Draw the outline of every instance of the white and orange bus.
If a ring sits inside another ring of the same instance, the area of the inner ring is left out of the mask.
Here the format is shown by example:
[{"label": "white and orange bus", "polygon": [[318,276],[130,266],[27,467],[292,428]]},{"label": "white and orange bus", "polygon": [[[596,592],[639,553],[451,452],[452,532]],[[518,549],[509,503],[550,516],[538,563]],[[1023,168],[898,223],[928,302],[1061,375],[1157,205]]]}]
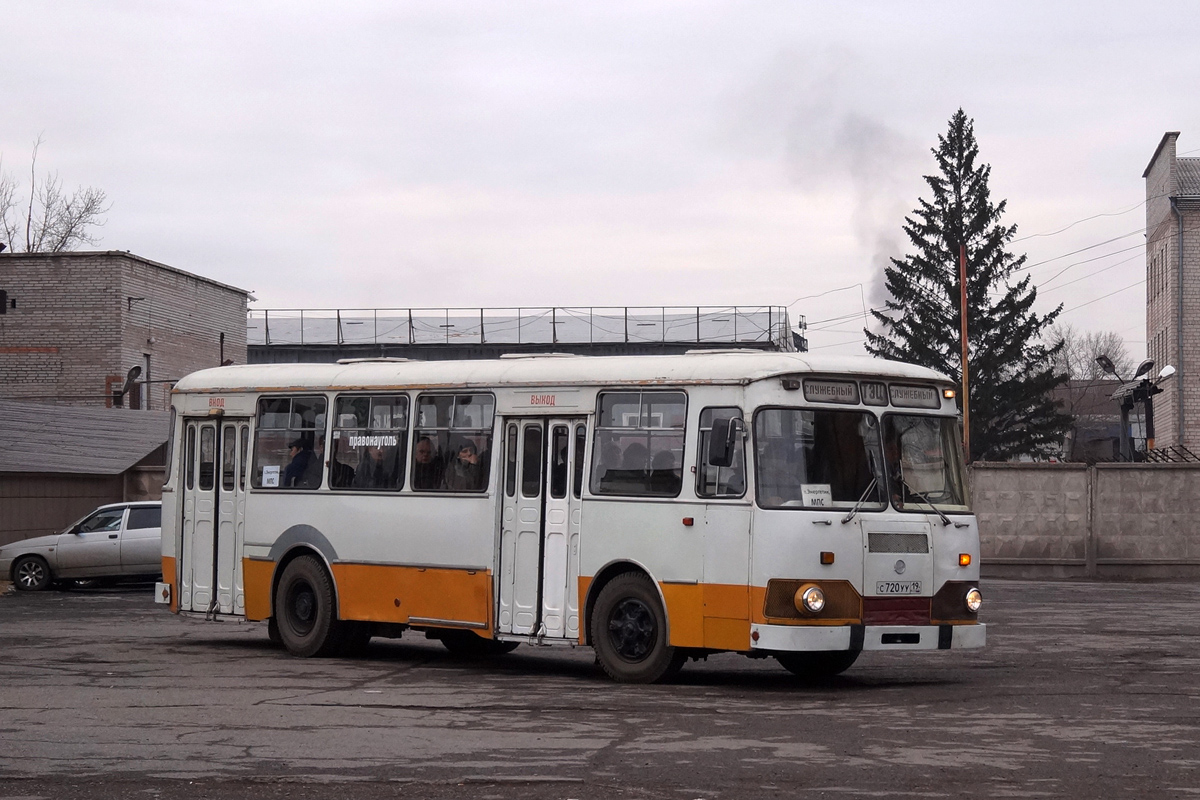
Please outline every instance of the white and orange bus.
[{"label": "white and orange bus", "polygon": [[862,650],[923,650],[983,647],[986,627],[978,622],[979,536],[967,493],[953,383],[925,368],[873,359],[746,351],[705,351],[685,355],[620,357],[524,356],[482,361],[353,360],[336,364],[244,365],[203,370],[181,379],[172,394],[172,465],[163,492],[163,574],[156,598],[178,614],[268,622],[269,635],[298,656],[332,655],[362,648],[370,638],[419,631],[461,654],[504,653],[520,644],[592,646],[605,672],[621,681],[650,682],[675,672],[690,658],[722,651],[772,657],[797,674],[822,677],[848,669]]}]

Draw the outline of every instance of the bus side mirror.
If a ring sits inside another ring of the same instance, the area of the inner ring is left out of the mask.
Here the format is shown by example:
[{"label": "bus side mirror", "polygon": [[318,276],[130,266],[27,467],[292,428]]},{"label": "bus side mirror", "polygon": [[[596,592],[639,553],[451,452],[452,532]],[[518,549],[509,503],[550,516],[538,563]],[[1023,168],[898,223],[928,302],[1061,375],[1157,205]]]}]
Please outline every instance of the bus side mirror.
[{"label": "bus side mirror", "polygon": [[742,427],[742,421],[738,419],[715,419],[710,433],[707,460],[708,464],[719,467],[728,467],[732,465],[737,439]]}]

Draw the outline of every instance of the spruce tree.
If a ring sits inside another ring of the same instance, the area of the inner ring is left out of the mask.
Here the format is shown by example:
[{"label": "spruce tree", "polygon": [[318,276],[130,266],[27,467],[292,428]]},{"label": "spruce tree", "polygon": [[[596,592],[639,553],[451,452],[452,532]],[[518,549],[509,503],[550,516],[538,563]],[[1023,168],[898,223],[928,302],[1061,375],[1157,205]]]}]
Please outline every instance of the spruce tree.
[{"label": "spruce tree", "polygon": [[1041,317],[1031,309],[1038,294],[1028,275],[1018,279],[1017,274],[1027,257],[1014,255],[1008,248],[1017,227],[1001,224],[1007,201],[992,203],[989,189],[990,165],[977,163],[979,151],[971,120],[959,108],[933,152],[940,174],[924,176],[933,198],[918,200],[919,206],[905,219],[904,230],[915,251],[884,269],[889,298],[882,311],[871,311],[881,326],[881,333],[866,332],[866,348],[872,355],[926,366],[944,373],[962,383],[959,262],[960,243],[966,245],[971,460],[1007,460],[1024,455],[1036,458],[1056,449],[1072,421],[1050,398],[1050,391],[1067,379],[1054,369],[1053,358],[1060,346],[1046,347],[1041,332],[1059,316],[1062,306]]}]

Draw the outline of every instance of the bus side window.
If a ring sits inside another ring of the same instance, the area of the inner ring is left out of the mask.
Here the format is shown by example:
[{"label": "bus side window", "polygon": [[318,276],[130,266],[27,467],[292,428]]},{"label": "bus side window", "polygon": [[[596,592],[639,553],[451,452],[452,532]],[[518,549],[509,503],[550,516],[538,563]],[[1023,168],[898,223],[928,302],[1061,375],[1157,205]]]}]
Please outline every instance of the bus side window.
[{"label": "bus side window", "polygon": [[721,419],[730,420],[743,418],[740,407],[710,407],[702,410],[699,420],[698,455],[696,477],[696,494],[701,497],[740,497],[744,495],[746,486],[745,475],[745,459],[743,438],[739,435],[735,441],[732,463],[729,467],[719,467],[708,463],[709,441],[714,420]]},{"label": "bus side window", "polygon": [[253,488],[289,489],[302,488],[313,489],[321,487],[323,471],[327,400],[324,396],[260,398],[256,422],[254,462],[251,483]]},{"label": "bus side window", "polygon": [[398,491],[403,485],[406,459],[409,398],[405,395],[370,396],[366,395],[344,395],[336,397],[330,460],[330,487],[372,491],[379,490]]},{"label": "bus side window", "polygon": [[678,391],[600,392],[592,459],[591,490],[594,494],[673,497],[678,496],[681,490],[687,395]]},{"label": "bus side window", "polygon": [[412,467],[412,489],[419,491],[477,493],[486,491],[489,485],[495,400],[491,394],[468,394],[434,395],[418,395],[414,428],[414,461]]}]

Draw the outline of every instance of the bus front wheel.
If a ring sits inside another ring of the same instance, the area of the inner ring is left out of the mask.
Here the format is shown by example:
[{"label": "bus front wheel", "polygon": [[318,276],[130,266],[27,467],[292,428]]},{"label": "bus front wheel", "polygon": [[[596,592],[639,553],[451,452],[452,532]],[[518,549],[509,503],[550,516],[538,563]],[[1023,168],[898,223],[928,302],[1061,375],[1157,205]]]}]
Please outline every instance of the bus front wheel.
[{"label": "bus front wheel", "polygon": [[300,556],[287,564],[276,590],[274,615],[280,639],[289,652],[300,657],[322,657],[336,654],[341,643],[340,630],[335,609],[335,594],[332,580],[322,564],[313,556]]},{"label": "bus front wheel", "polygon": [[838,675],[850,668],[856,661],[861,651],[857,650],[847,650],[845,651],[830,651],[779,653],[775,655],[780,664],[795,675],[806,680],[822,680]]},{"label": "bus front wheel", "polygon": [[667,618],[654,586],[646,575],[639,573],[625,573],[614,578],[599,592],[590,621],[590,639],[600,664],[609,677],[621,682],[636,683],[652,683],[677,672],[686,658],[686,652],[670,646],[667,640]]}]

